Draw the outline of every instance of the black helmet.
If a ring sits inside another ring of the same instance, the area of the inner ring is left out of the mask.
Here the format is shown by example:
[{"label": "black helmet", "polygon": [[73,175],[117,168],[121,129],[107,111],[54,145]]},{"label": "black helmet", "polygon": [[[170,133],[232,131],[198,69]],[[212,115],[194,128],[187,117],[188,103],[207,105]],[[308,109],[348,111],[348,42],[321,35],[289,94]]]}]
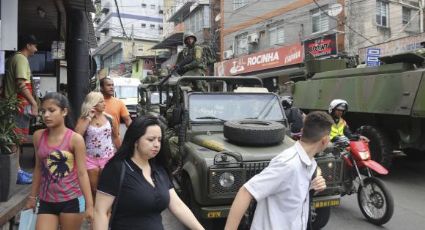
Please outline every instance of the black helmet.
[{"label": "black helmet", "polygon": [[293,103],[293,97],[291,96],[283,96],[282,99],[282,105],[284,109],[288,109],[292,107]]}]

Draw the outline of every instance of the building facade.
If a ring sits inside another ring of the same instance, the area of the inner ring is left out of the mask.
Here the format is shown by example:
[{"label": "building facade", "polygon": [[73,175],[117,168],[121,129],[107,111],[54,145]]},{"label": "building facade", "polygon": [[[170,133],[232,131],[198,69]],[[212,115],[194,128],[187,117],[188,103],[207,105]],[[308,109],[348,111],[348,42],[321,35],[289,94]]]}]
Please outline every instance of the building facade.
[{"label": "building facade", "polygon": [[[222,21],[221,54],[224,61],[217,64],[215,70],[216,74],[247,75],[254,75],[264,78],[263,81],[273,90],[278,90],[278,83],[289,80],[292,75],[305,74],[297,70],[303,65],[304,58],[337,58],[343,56],[357,56],[360,48],[373,45],[402,37],[414,35],[423,32],[423,12],[420,1],[391,1],[379,0],[361,1],[339,0],[292,0],[270,1],[233,0],[231,1],[222,1]],[[302,45],[301,59],[297,59],[297,51],[298,45]],[[263,58],[265,53],[278,54],[276,58]],[[282,58],[288,60],[292,58],[297,63],[283,64]],[[260,57],[259,61],[252,65],[253,57]],[[283,53],[284,47],[292,51]],[[228,72],[232,68],[240,71]]]},{"label": "building facade", "polygon": [[[98,40],[99,46],[93,53],[100,69],[106,69],[107,74],[117,76],[131,75],[132,66],[135,62],[143,68],[144,57],[152,57],[156,54],[150,49],[158,43],[163,33],[163,22],[164,8],[162,0],[143,0],[139,1],[125,0],[116,1],[114,0],[96,0],[96,6],[97,10],[95,20],[96,35]],[[148,69],[143,69],[142,76],[152,67]]]}]

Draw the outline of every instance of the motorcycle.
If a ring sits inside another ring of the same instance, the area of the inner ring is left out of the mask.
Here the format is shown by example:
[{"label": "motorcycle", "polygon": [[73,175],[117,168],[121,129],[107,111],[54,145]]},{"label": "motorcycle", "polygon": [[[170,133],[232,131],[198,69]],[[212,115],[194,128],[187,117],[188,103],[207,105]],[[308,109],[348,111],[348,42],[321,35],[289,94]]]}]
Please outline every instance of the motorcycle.
[{"label": "motorcycle", "polygon": [[374,176],[375,173],[379,175],[384,175],[388,174],[388,170],[378,163],[372,160],[368,144],[365,140],[361,140],[356,134],[353,139],[349,140],[345,137],[340,137],[332,140],[334,147],[332,153],[336,156],[341,156],[344,162],[343,181],[341,195],[350,195],[357,192],[357,196],[358,204],[362,213],[370,223],[378,226],[387,223],[392,217],[394,210],[394,202],[391,194],[382,181]]}]

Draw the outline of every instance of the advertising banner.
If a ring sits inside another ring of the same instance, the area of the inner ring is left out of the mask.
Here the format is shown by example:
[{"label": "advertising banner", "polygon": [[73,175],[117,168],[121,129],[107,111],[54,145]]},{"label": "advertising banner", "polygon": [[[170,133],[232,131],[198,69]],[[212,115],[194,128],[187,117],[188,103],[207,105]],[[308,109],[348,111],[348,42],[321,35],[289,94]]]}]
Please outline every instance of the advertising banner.
[{"label": "advertising banner", "polygon": [[304,41],[304,43],[305,55],[310,54],[314,56],[316,58],[321,58],[337,54],[336,34],[332,34],[330,35],[326,35],[321,37],[308,40]]},{"label": "advertising banner", "polygon": [[302,63],[304,59],[302,50],[304,50],[300,44],[295,44],[275,49],[271,49],[229,60],[224,61],[219,63],[216,63],[215,68],[215,76],[229,76],[258,71],[273,68]]}]

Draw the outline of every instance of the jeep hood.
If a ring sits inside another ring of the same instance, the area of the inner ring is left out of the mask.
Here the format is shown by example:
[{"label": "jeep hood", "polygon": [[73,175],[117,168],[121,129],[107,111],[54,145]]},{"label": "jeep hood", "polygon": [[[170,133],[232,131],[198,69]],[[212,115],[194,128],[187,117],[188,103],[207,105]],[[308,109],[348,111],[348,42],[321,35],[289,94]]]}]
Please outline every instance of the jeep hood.
[{"label": "jeep hood", "polygon": [[242,155],[244,161],[269,161],[275,156],[279,154],[289,147],[290,147],[295,143],[292,139],[287,136],[285,136],[284,140],[279,144],[271,146],[248,146],[236,144],[230,142],[226,139],[222,133],[210,134],[205,134],[195,135],[192,139],[193,143],[203,147],[209,149],[219,152],[224,151],[230,151],[238,153]]}]

